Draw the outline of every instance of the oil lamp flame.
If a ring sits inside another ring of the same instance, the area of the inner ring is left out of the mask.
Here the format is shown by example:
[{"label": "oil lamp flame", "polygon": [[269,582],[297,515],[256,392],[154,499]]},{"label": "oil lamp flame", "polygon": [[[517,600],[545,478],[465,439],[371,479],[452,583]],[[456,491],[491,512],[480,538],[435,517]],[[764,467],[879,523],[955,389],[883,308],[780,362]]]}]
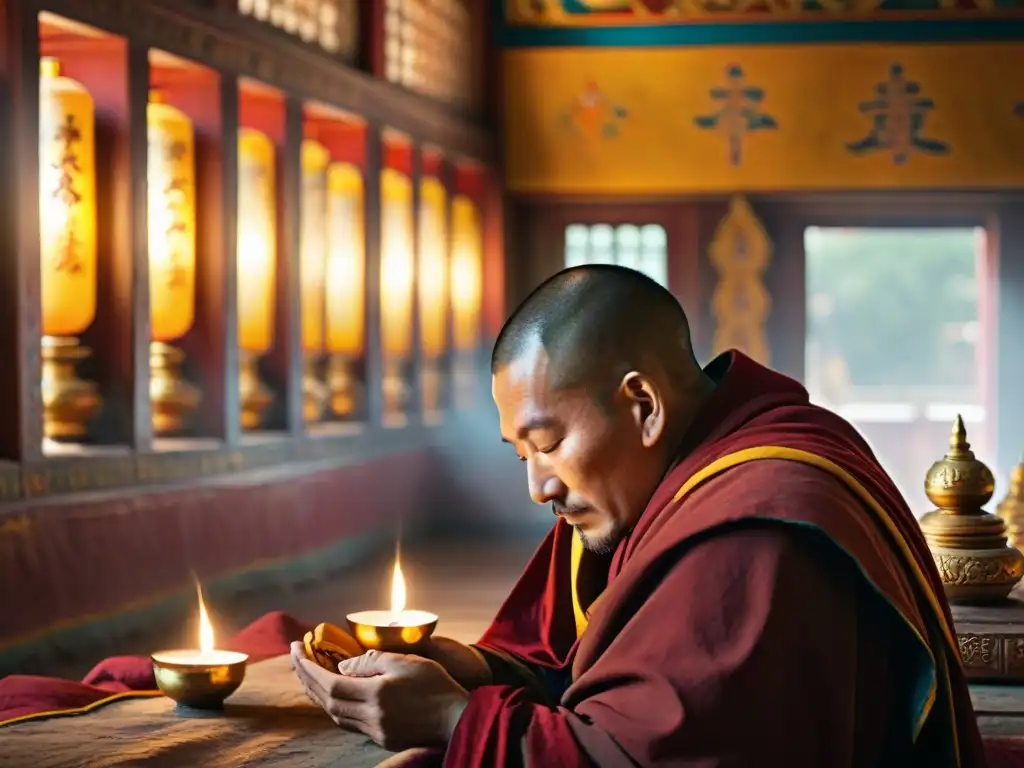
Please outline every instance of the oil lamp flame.
[{"label": "oil lamp flame", "polygon": [[392,581],[391,600],[391,611],[396,620],[405,609],[407,597],[405,581],[402,570],[399,557],[396,555],[395,563]]},{"label": "oil lamp flame", "polygon": [[209,654],[215,649],[215,640],[213,628],[204,601],[200,584],[196,582],[199,606],[199,643],[201,654]]}]

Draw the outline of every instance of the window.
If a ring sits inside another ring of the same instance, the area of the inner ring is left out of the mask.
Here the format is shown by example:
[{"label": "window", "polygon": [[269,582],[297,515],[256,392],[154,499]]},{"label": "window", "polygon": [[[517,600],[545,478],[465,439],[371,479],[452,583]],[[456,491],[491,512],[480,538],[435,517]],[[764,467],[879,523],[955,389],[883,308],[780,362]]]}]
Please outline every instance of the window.
[{"label": "window", "polygon": [[570,267],[586,264],[616,264],[642,272],[663,286],[668,288],[668,273],[667,237],[664,227],[655,224],[639,225],[628,224],[616,226],[607,224],[572,224],[565,228],[565,266]]},{"label": "window", "polygon": [[469,106],[472,101],[474,64],[472,60],[473,36],[471,17],[466,0],[386,0],[384,29],[385,37],[385,76],[387,80],[432,98],[458,106]]},{"label": "window", "polygon": [[840,413],[862,432],[917,514],[933,508],[922,492],[923,479],[928,467],[944,453],[955,414],[962,414],[974,450],[982,460],[992,462],[989,445],[991,415],[986,413],[985,377],[992,364],[986,360],[978,274],[984,252],[984,229],[960,228],[810,228],[805,231],[807,319],[805,349],[807,387],[813,400]]},{"label": "window", "polygon": [[355,60],[358,42],[358,0],[239,0],[238,9],[240,13],[269,24],[299,38],[305,42],[318,45],[326,51],[339,54],[348,61]]}]

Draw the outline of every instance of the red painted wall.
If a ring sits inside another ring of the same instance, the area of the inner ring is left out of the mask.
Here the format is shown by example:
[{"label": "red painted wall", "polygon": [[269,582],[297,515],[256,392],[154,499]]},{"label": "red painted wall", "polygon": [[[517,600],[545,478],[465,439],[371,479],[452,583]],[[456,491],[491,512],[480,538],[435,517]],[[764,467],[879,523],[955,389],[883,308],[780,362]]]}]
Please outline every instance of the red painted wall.
[{"label": "red painted wall", "polygon": [[135,489],[63,500],[14,505],[0,512],[0,650],[24,643],[53,630],[160,600],[191,586],[193,571],[203,583],[314,553],[349,537],[397,527],[398,520],[422,515],[425,498],[430,498],[431,457],[424,452],[407,452],[353,465],[314,470],[284,466],[186,487]]}]

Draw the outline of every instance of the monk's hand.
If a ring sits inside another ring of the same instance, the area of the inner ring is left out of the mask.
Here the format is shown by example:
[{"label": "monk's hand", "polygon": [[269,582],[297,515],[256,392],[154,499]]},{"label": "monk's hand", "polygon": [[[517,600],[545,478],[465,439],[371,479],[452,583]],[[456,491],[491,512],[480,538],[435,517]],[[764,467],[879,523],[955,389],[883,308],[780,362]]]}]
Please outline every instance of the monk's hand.
[{"label": "monk's hand", "polygon": [[346,729],[361,732],[385,749],[399,751],[417,747],[446,747],[469,700],[469,694],[436,662],[420,657],[370,651],[339,663],[339,675],[328,672],[307,658],[300,642],[292,645],[293,666],[309,697],[325,711],[336,724]]},{"label": "monk's hand", "polygon": [[457,641],[443,637],[434,637],[424,647],[420,653],[425,657],[438,663],[462,686],[470,691],[484,685],[489,685],[492,681],[491,670],[484,658],[476,651],[470,647]]}]

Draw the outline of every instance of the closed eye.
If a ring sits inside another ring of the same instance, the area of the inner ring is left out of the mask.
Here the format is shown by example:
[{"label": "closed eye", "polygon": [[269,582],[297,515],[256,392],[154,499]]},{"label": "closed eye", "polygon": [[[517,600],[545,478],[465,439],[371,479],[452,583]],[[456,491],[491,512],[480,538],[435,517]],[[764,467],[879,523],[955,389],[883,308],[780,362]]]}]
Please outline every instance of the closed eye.
[{"label": "closed eye", "polygon": [[547,454],[552,452],[558,448],[564,440],[560,438],[549,446],[538,450],[542,453]]}]

